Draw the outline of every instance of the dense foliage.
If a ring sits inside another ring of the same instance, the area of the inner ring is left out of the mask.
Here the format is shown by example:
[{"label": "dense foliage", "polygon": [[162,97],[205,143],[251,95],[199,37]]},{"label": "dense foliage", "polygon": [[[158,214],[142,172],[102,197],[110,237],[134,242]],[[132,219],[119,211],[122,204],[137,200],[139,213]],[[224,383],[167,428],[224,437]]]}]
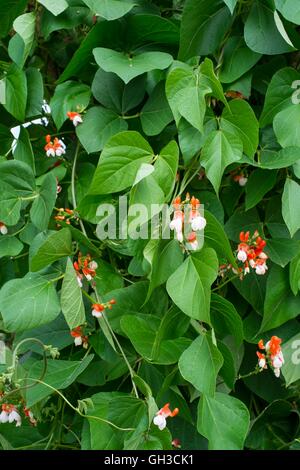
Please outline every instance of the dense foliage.
[{"label": "dense foliage", "polygon": [[[294,0],[0,0],[0,333],[0,445],[5,449],[172,449],[294,449],[299,448],[300,314],[300,71],[299,45],[300,1]],[[137,216],[136,207],[147,208]],[[107,213],[115,207],[117,217]],[[113,236],[102,237],[109,229]]]}]

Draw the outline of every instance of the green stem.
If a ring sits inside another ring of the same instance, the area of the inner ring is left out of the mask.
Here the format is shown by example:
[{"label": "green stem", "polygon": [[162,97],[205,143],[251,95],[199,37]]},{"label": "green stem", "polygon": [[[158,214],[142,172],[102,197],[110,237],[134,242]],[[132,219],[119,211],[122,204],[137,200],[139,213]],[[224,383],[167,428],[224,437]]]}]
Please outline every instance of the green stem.
[{"label": "green stem", "polygon": [[214,292],[221,289],[222,288],[227,284],[233,280],[239,277],[239,274],[238,274],[234,276],[233,276],[225,281],[224,282],[213,289],[212,288],[212,292]]},{"label": "green stem", "polygon": [[[71,183],[72,201],[73,207],[75,210],[77,206],[76,197],[75,182],[76,170],[76,166],[79,153],[80,145],[79,141],[76,147],[74,159],[72,169],[71,179]],[[82,231],[87,238],[87,234],[85,228],[81,219],[79,219],[79,223]]]}]

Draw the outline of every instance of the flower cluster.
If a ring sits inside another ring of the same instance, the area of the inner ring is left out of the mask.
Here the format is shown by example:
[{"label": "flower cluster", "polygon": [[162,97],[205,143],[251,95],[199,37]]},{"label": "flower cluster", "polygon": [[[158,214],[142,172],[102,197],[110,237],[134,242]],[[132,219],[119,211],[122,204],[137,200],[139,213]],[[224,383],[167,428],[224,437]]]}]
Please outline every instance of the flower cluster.
[{"label": "flower cluster", "polygon": [[77,112],[70,112],[71,111],[67,112],[67,114],[68,118],[73,122],[74,127],[75,127],[79,124],[83,122],[81,114]]},{"label": "flower cluster", "polygon": [[70,331],[71,336],[74,338],[74,342],[75,346],[83,346],[83,348],[87,349],[88,347],[88,336],[84,335],[83,330],[81,326],[79,326]]},{"label": "flower cluster", "polygon": [[175,417],[179,412],[179,408],[175,408],[172,412],[169,407],[170,405],[171,404],[167,403],[157,412],[153,420],[153,423],[161,430],[163,430],[166,426],[166,419],[169,417]]},{"label": "flower cluster", "polygon": [[170,223],[170,229],[176,233],[177,240],[181,243],[186,242],[186,248],[190,250],[198,250],[199,245],[197,237],[197,233],[205,228],[206,224],[206,219],[200,215],[200,201],[193,196],[190,200],[190,197],[188,193],[184,202],[179,195],[173,202],[174,213],[172,221]]},{"label": "flower cluster", "polygon": [[238,261],[243,262],[243,270],[244,276],[250,272],[250,268],[255,269],[256,275],[264,275],[268,268],[266,264],[268,257],[263,251],[266,245],[266,241],[262,239],[259,235],[258,231],[256,231],[251,238],[249,230],[247,233],[241,232],[240,235],[240,244],[238,245],[237,256]]},{"label": "flower cluster", "polygon": [[281,348],[282,339],[276,336],[272,336],[270,340],[264,345],[263,339],[259,341],[258,346],[260,350],[265,350],[265,353],[261,353],[260,351],[257,351],[258,360],[258,364],[261,369],[267,369],[267,363],[273,368],[274,373],[277,378],[280,376],[280,370],[284,362],[283,354]]},{"label": "flower cluster", "polygon": [[96,303],[92,305],[92,315],[97,318],[101,318],[103,316],[102,312],[106,309],[112,309],[112,305],[116,304],[116,300],[114,299],[112,299],[106,303]]},{"label": "flower cluster", "polygon": [[234,171],[230,172],[231,175],[233,180],[237,183],[242,187],[244,187],[247,183],[248,182],[248,178],[245,172],[238,170],[239,171]]},{"label": "flower cluster", "polygon": [[7,226],[2,222],[0,222],[0,232],[2,235],[6,235],[8,232]]},{"label": "flower cluster", "polygon": [[96,275],[96,270],[98,267],[98,265],[96,261],[92,260],[92,259],[89,253],[85,256],[84,256],[79,252],[78,256],[78,260],[73,263],[74,268],[76,272],[78,283],[81,288],[82,286],[82,279],[85,278],[89,281],[91,281]]},{"label": "flower cluster", "polygon": [[[21,413],[16,405],[7,403],[1,404],[0,423],[4,424],[7,423],[16,423],[16,427],[17,427],[21,426],[22,422]],[[24,407],[23,410],[24,416],[29,419],[30,423],[35,426],[37,423],[36,419],[34,418],[33,414],[29,408]]]},{"label": "flower cluster", "polygon": [[73,210],[66,208],[58,208],[60,209],[56,209],[58,213],[57,214],[54,218],[59,224],[60,221],[64,221],[66,224],[70,225],[72,219],[76,219],[77,222],[78,218],[75,214]]},{"label": "flower cluster", "polygon": [[46,144],[44,148],[46,152],[46,156],[49,157],[56,157],[54,156],[60,157],[64,154],[66,153],[66,146],[63,141],[59,139],[55,136],[54,141],[51,141],[51,137],[50,135],[46,135],[45,140],[46,138]]}]

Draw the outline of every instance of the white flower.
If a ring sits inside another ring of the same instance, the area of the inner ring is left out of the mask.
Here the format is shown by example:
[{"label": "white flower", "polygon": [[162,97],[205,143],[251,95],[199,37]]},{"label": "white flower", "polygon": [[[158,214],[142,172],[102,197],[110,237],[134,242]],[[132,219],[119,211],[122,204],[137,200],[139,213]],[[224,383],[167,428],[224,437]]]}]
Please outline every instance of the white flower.
[{"label": "white flower", "polygon": [[264,368],[266,364],[266,362],[265,358],[260,358],[258,363],[260,368]]},{"label": "white flower", "polygon": [[55,157],[56,153],[54,149],[53,148],[49,148],[46,152],[47,157]]},{"label": "white flower", "polygon": [[266,272],[268,268],[265,263],[262,265],[257,265],[255,271],[257,275],[264,275]]},{"label": "white flower", "polygon": [[6,235],[8,232],[8,230],[5,224],[1,223],[0,224],[0,232],[2,235]]},{"label": "white flower", "polygon": [[274,368],[281,368],[284,363],[284,360],[283,355],[281,350],[273,359],[272,364]]},{"label": "white flower", "polygon": [[77,276],[77,280],[80,288],[81,287],[82,289],[83,286],[82,281],[80,276]]},{"label": "white flower", "polygon": [[166,426],[166,419],[163,415],[159,414],[154,417],[153,422],[160,430],[163,430]]},{"label": "white flower", "polygon": [[244,270],[244,275],[246,275],[250,273],[250,269],[248,265]]},{"label": "white flower", "polygon": [[280,368],[275,368],[274,371],[275,376],[278,378],[280,377]]},{"label": "white flower", "polygon": [[0,423],[4,423],[3,424],[8,422],[9,418],[9,413],[7,413],[7,412],[3,410],[0,414]]},{"label": "white flower", "polygon": [[248,178],[244,177],[240,177],[238,181],[239,185],[243,187],[244,186],[247,184]]},{"label": "white flower", "polygon": [[247,253],[243,250],[239,250],[237,255],[237,259],[242,262],[245,262],[247,259]]},{"label": "white flower", "polygon": [[89,274],[85,274],[86,279],[89,281],[93,280],[92,279],[92,276]]},{"label": "white flower", "polygon": [[51,108],[45,99],[44,101],[43,99],[42,111],[46,114],[51,114]]},{"label": "white flower", "polygon": [[95,309],[92,310],[92,315],[97,318],[102,318],[103,314],[101,313],[102,312]]},{"label": "white flower", "polygon": [[16,424],[16,427],[21,426],[21,417],[18,412],[14,409],[9,413],[9,415],[8,419],[9,423],[13,423],[15,420]]},{"label": "white flower", "polygon": [[79,114],[75,116],[73,120],[73,124],[75,127],[79,124],[83,122],[83,121],[80,115]]},{"label": "white flower", "polygon": [[198,242],[199,241],[195,240],[189,243],[189,250],[193,250],[193,251],[198,249],[199,245],[198,246]]},{"label": "white flower", "polygon": [[182,230],[182,218],[180,217],[176,217],[171,221],[169,226],[171,230],[175,230],[177,232],[181,232]]},{"label": "white flower", "polygon": [[191,226],[193,231],[198,231],[204,229],[206,225],[206,219],[203,217],[199,215],[194,218],[193,218],[191,222]]},{"label": "white flower", "polygon": [[80,336],[78,336],[74,338],[74,342],[75,346],[81,346],[83,341],[82,342],[82,337]]},{"label": "white flower", "polygon": [[90,262],[89,265],[88,265],[91,270],[96,270],[98,268],[98,264],[97,262],[93,260],[93,261]]},{"label": "white flower", "polygon": [[268,257],[263,251],[261,254],[260,252],[259,258],[262,259],[266,259],[264,260],[268,259]]},{"label": "white flower", "polygon": [[252,268],[254,268],[256,265],[255,261],[252,259],[250,259],[249,263]]}]

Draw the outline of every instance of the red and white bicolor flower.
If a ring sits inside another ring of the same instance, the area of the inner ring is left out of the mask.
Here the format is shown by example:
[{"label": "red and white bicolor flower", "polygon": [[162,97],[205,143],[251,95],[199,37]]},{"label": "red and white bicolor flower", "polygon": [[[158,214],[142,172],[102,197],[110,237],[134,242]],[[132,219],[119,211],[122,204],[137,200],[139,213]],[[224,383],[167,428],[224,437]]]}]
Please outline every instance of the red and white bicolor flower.
[{"label": "red and white bicolor flower", "polygon": [[284,359],[283,354],[281,348],[282,339],[276,336],[272,336],[270,340],[264,345],[263,340],[260,340],[258,344],[259,349],[265,350],[266,354],[263,354],[257,351],[257,355],[259,359],[259,367],[261,367],[260,362],[263,355],[265,359],[264,368],[268,368],[266,367],[267,361],[273,369],[274,373],[277,378],[280,377],[280,370],[284,363]]},{"label": "red and white bicolor flower", "polygon": [[6,235],[8,232],[7,226],[2,222],[0,222],[0,232],[2,235]]},{"label": "red and white bicolor flower", "polygon": [[46,156],[49,157],[55,157],[55,156],[59,157],[66,153],[66,146],[62,140],[55,137],[53,141],[51,141],[51,137],[50,135],[46,135],[45,140],[46,138],[46,144],[44,148],[46,152]]},{"label": "red and white bicolor flower", "polygon": [[74,338],[74,342],[75,346],[83,346],[83,348],[87,349],[88,347],[88,337],[84,335],[83,331],[81,326],[79,326],[70,331],[71,336]]},{"label": "red and white bicolor flower", "polygon": [[20,415],[15,406],[16,405],[10,404],[2,404],[2,410],[0,414],[0,423],[11,423],[16,422],[16,427],[21,426],[22,421]]},{"label": "red and white bicolor flower", "polygon": [[188,248],[191,250],[197,250],[199,246],[197,238],[197,236],[196,232],[191,232],[187,237],[188,245],[189,243]]},{"label": "red and white bicolor flower", "polygon": [[112,305],[116,304],[116,300],[115,299],[111,299],[111,300],[105,303],[96,303],[92,304],[92,315],[97,318],[101,318],[103,315],[102,311],[103,312],[106,309],[112,309]]},{"label": "red and white bicolor flower", "polygon": [[236,182],[242,187],[243,187],[247,184],[248,178],[242,174],[238,174],[240,175],[235,175],[233,178],[235,182]]},{"label": "red and white bicolor flower", "polygon": [[79,124],[83,122],[81,114],[77,112],[67,112],[67,115],[72,122],[75,127]]},{"label": "red and white bicolor flower", "polygon": [[240,235],[240,243],[239,243],[236,256],[237,256],[237,260],[243,263],[244,267],[242,270],[242,274],[246,275],[246,274],[250,273],[250,267],[255,270],[257,275],[264,275],[268,269],[266,262],[268,257],[263,251],[266,245],[266,241],[262,239],[256,230],[252,237],[249,231],[247,232],[241,232]]},{"label": "red and white bicolor flower", "polygon": [[74,268],[76,272],[78,283],[81,288],[82,286],[82,280],[84,277],[89,281],[91,281],[96,275],[96,270],[98,267],[98,263],[92,260],[90,255],[88,254],[84,257],[80,252],[78,255],[78,260],[73,263]]},{"label": "red and white bicolor flower", "polygon": [[199,211],[200,206],[200,202],[198,198],[197,200],[193,195],[190,202],[191,205],[191,209],[189,215],[189,222],[191,225],[192,230],[196,232],[204,229],[206,225],[206,218],[202,217]]},{"label": "red and white bicolor flower", "polygon": [[153,422],[161,431],[165,428],[167,424],[166,419],[169,417],[175,417],[179,412],[179,408],[175,408],[172,412],[169,407],[170,405],[171,404],[167,403],[157,412],[153,420]]},{"label": "red and white bicolor flower", "polygon": [[37,421],[34,417],[33,413],[32,412],[29,408],[25,407],[24,408],[23,410],[25,415],[29,420],[32,425],[35,426],[37,425]]},{"label": "red and white bicolor flower", "polygon": [[100,318],[104,315],[102,313],[105,308],[103,304],[97,303],[93,304],[92,305],[92,315],[97,318]]},{"label": "red and white bicolor flower", "polygon": [[182,243],[183,241],[183,230],[184,218],[184,214],[181,207],[181,197],[179,196],[177,197],[176,197],[173,203],[174,211],[173,219],[170,223],[170,229],[175,231],[177,240]]}]

